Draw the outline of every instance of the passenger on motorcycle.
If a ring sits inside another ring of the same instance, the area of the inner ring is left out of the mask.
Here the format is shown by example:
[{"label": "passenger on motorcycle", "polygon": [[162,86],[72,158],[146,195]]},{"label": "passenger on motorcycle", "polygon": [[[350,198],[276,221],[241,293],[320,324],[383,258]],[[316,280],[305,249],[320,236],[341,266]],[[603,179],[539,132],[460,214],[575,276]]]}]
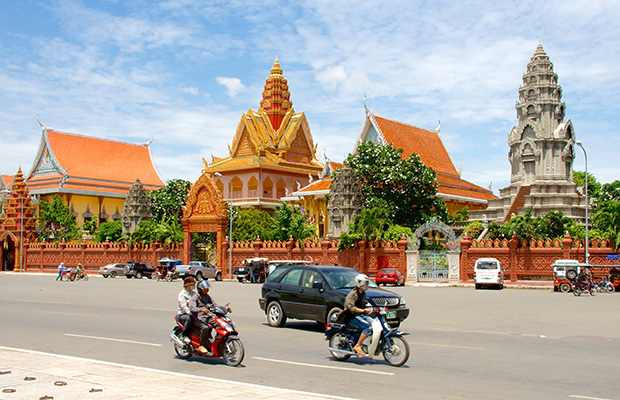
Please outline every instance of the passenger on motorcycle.
[{"label": "passenger on motorcycle", "polygon": [[345,297],[343,317],[339,316],[338,321],[342,321],[358,329],[362,330],[358,341],[353,350],[360,355],[366,356],[361,346],[363,342],[372,332],[372,319],[367,315],[371,313],[371,308],[365,308],[366,300],[365,292],[369,286],[369,278],[364,274],[359,274],[354,278],[355,288]]},{"label": "passenger on motorcycle", "polygon": [[189,307],[189,303],[192,296],[196,294],[194,290],[196,283],[195,279],[192,277],[186,277],[183,282],[184,288],[178,293],[178,318],[184,327],[182,335],[183,336],[182,340],[188,344],[190,341],[189,336],[190,336],[193,320],[192,314]]},{"label": "passenger on motorcycle", "polygon": [[586,268],[582,268],[577,277],[577,283],[579,287],[585,290],[589,290],[591,285],[591,279],[588,272]]},{"label": "passenger on motorcycle", "polygon": [[[209,294],[210,285],[206,280],[201,280],[197,285],[197,292],[191,298],[189,304],[189,308],[195,318],[195,324],[200,330],[200,346],[198,350],[203,353],[209,352],[205,346],[209,343],[211,328],[209,324],[215,324],[215,316],[211,310],[217,306]],[[226,307],[230,313],[232,311],[230,307]]]}]

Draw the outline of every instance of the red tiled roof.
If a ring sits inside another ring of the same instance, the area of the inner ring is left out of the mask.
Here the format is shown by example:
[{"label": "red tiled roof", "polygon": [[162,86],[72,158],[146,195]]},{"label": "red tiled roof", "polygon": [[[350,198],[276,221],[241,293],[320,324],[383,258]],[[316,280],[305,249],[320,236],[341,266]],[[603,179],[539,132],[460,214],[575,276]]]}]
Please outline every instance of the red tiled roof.
[{"label": "red tiled roof", "polygon": [[407,158],[413,153],[418,154],[422,162],[436,172],[439,185],[438,192],[440,194],[485,200],[496,198],[491,191],[464,180],[460,178],[447,151],[444,146],[438,133],[387,119],[374,115],[375,120],[386,140],[396,148],[403,149],[402,157]]},{"label": "red tiled roof", "polygon": [[[134,144],[55,131],[48,129],[44,131],[47,136],[51,152],[61,169],[66,171],[68,178],[63,185],[63,189],[74,189],[120,193],[126,193],[134,182],[139,179],[146,189],[156,189],[165,185],[154,165],[148,145]],[[50,188],[59,188],[61,174],[41,175],[35,175],[27,178],[27,183],[31,190],[36,190]]]},{"label": "red tiled roof", "polygon": [[390,143],[396,148],[403,149],[402,158],[407,158],[413,153],[417,153],[425,165],[431,168],[437,173],[443,173],[451,175],[459,176],[451,160],[449,155],[437,133],[380,117],[375,115],[374,118],[386,139]]}]

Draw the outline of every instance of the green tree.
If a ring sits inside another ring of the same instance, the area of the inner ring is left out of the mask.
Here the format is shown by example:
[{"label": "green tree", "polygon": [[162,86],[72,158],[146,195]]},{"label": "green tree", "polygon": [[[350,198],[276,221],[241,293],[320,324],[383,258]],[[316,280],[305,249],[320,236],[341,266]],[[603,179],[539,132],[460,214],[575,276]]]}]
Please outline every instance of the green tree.
[{"label": "green tree", "polygon": [[183,230],[180,222],[174,218],[162,221],[153,220],[142,221],[134,232],[130,236],[130,242],[149,243],[155,242],[169,244],[173,242],[183,242]]},{"label": "green tree", "polygon": [[98,242],[103,242],[107,240],[114,242],[121,240],[123,237],[122,227],[122,223],[121,219],[116,221],[110,221],[102,223],[100,225],[95,232],[95,240]]},{"label": "green tree", "polygon": [[70,211],[69,208],[58,195],[54,195],[52,202],[42,201],[41,200],[38,221],[39,228],[37,232],[39,241],[49,241],[52,237],[54,242],[69,241],[73,239],[78,239],[80,236],[77,223],[74,216]]},{"label": "green tree", "polygon": [[400,240],[403,236],[408,237],[413,237],[413,231],[409,228],[394,224],[389,220],[385,209],[375,207],[375,208],[362,210],[348,226],[348,231],[341,234],[339,244],[339,249],[352,248],[359,240],[370,240],[374,241],[387,240]]},{"label": "green tree", "polygon": [[454,217],[454,221],[467,221],[469,218],[468,207],[464,207],[464,208],[456,212]]},{"label": "green tree", "polygon": [[254,240],[259,237],[263,240],[273,240],[274,233],[276,226],[276,220],[264,210],[250,208],[252,209],[240,209],[233,220],[233,240],[249,241]]},{"label": "green tree", "polygon": [[566,231],[566,227],[571,224],[570,218],[564,216],[562,212],[555,210],[551,210],[547,214],[537,217],[534,222],[534,237],[539,238],[559,238],[563,237]]},{"label": "green tree", "polygon": [[316,226],[308,223],[306,216],[292,206],[281,201],[281,206],[275,211],[275,227],[273,233],[273,238],[276,240],[287,240],[292,237],[294,241],[299,239],[300,243],[317,235]]},{"label": "green tree", "polygon": [[91,219],[83,222],[82,229],[83,230],[89,233],[90,236],[94,235],[97,229],[97,225],[98,217],[97,215],[94,215]]},{"label": "green tree", "polygon": [[366,208],[370,209],[376,207],[385,209],[387,217],[395,224],[406,226],[411,228],[419,226],[433,216],[437,216],[442,220],[446,220],[447,210],[442,199],[436,197],[438,185],[435,172],[423,164],[418,155],[414,153],[406,159],[401,158],[402,149],[394,149],[391,144],[381,145],[370,142],[363,142],[358,148],[356,154],[350,154],[346,160],[360,181]]},{"label": "green tree", "polygon": [[[588,173],[588,195],[592,198],[598,198],[602,185],[598,181],[596,177],[590,173]],[[585,186],[585,172],[581,171],[573,171],[573,179],[574,183],[578,186]]]},{"label": "green tree", "polygon": [[484,226],[482,222],[478,221],[471,221],[464,230],[464,235],[468,235],[471,239],[477,239],[484,229]]},{"label": "green tree", "polygon": [[593,215],[593,226],[602,232],[606,233],[609,238],[613,239],[616,248],[620,248],[620,200],[611,200],[604,203],[599,207],[598,206]]},{"label": "green tree", "polygon": [[170,217],[180,221],[183,215],[182,206],[186,205],[189,190],[192,184],[188,181],[180,179],[168,180],[165,187],[149,192],[149,198],[151,205],[153,219],[160,221],[168,220]]},{"label": "green tree", "polygon": [[597,208],[601,204],[613,200],[620,200],[620,179],[610,183],[603,184],[600,191],[597,199],[596,206]]}]

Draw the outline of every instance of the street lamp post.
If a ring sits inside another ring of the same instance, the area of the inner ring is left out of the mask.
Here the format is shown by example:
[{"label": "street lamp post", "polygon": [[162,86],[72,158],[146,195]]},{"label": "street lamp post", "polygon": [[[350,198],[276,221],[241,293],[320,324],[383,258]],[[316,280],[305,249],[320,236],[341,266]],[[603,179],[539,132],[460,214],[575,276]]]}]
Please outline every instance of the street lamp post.
[{"label": "street lamp post", "polygon": [[585,210],[585,216],[586,220],[585,225],[585,261],[587,265],[589,262],[589,242],[588,231],[589,227],[588,214],[588,205],[589,207],[588,198],[588,177],[587,156],[587,152],[583,146],[581,141],[576,141],[576,145],[580,147],[583,150],[585,159],[585,203],[586,201]]},{"label": "street lamp post", "polygon": [[232,231],[233,233],[232,222],[233,215],[232,202],[233,194],[232,181],[218,172],[215,172],[214,175],[226,180],[229,182],[230,192],[229,205],[230,203],[229,210],[230,208],[229,214],[230,212],[229,219],[229,278],[232,278]]}]

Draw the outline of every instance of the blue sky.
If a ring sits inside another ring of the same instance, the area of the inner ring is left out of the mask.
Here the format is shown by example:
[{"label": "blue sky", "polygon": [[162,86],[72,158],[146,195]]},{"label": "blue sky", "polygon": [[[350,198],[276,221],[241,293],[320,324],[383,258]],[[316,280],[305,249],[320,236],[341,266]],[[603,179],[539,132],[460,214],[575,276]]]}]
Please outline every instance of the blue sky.
[{"label": "blue sky", "polygon": [[[620,105],[620,3],[614,0],[486,1],[294,1],[173,0],[163,1],[0,0],[0,172],[13,175],[20,164],[26,173],[30,170],[41,136],[37,115],[43,124],[62,131],[139,143],[154,139],[151,145],[154,161],[164,179],[197,179],[203,166],[201,158],[225,157],[242,113],[259,107],[264,82],[277,55],[288,82],[295,111],[305,111],[318,150],[339,162],[349,153],[364,121],[364,93],[369,107],[377,115],[433,130],[441,119],[441,136],[457,169],[462,165],[463,178],[496,191],[510,184],[507,136],[516,121],[515,105],[521,78],[539,40],[553,63],[576,134],[588,151],[588,168],[603,184],[620,178]],[[584,170],[583,155],[579,149],[574,168]]]}]

